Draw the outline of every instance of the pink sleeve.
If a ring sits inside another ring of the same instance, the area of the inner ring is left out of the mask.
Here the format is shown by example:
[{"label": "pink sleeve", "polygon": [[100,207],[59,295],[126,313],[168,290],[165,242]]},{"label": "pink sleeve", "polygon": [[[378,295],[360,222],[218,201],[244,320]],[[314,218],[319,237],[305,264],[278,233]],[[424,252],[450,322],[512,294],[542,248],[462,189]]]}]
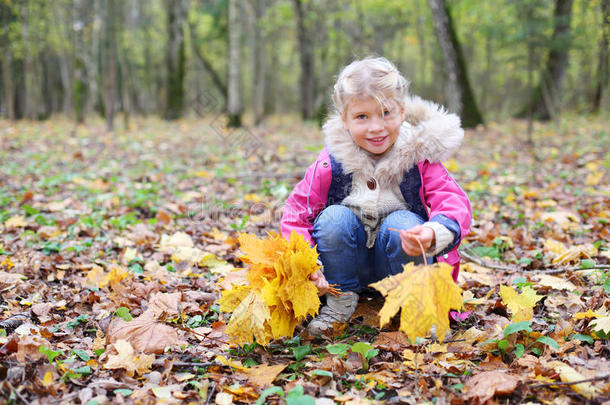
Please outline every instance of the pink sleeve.
[{"label": "pink sleeve", "polygon": [[314,221],[317,216],[326,206],[332,173],[330,166],[330,159],[327,150],[323,149],[318,158],[307,170],[304,177],[294,188],[287,199],[283,211],[281,222],[281,233],[285,238],[289,238],[291,232],[294,231],[301,234],[310,242],[312,246],[315,244],[312,238],[311,233]]},{"label": "pink sleeve", "polygon": [[422,177],[422,182],[423,200],[430,209],[429,216],[431,220],[438,215],[443,215],[448,218],[455,221],[459,224],[460,229],[461,239],[469,233],[472,217],[470,202],[466,194],[450,175],[441,163],[431,163],[426,161],[421,164],[420,169]]},{"label": "pink sleeve", "polygon": [[[438,262],[445,262],[453,266],[453,270],[452,274],[454,281],[457,281],[460,265],[460,257],[457,247],[461,241],[469,232],[472,219],[472,213],[470,203],[466,194],[449,174],[444,166],[440,163],[432,163],[425,161],[419,164],[420,171],[422,178],[422,187],[420,192],[420,196],[429,209],[429,219],[434,222],[436,216],[438,221],[450,227],[453,220],[459,226],[460,238],[452,249],[448,252],[437,257]],[[451,221],[445,221],[446,217]]]}]

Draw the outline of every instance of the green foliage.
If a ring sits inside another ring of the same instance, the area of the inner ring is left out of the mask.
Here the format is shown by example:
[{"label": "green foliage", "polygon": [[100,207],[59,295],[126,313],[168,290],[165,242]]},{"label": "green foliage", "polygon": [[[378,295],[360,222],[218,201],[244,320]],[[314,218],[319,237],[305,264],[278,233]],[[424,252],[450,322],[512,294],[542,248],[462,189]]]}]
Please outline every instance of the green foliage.
[{"label": "green foliage", "polygon": [[115,314],[123,320],[128,322],[132,320],[133,318],[128,308],[124,307],[120,307],[116,310]]},{"label": "green foliage", "polygon": [[310,344],[294,347],[292,349],[293,356],[294,355],[297,362],[301,361],[304,357],[312,353],[312,345]]},{"label": "green foliage", "polygon": [[375,349],[368,343],[362,342],[358,342],[353,344],[351,348],[352,352],[360,354],[362,359],[363,367],[364,370],[368,370],[369,366],[368,361],[379,353],[379,349]]},{"label": "green foliage", "polygon": [[62,351],[55,351],[51,349],[47,348],[43,345],[39,347],[39,352],[47,356],[48,362],[51,363],[59,356],[63,356],[64,355]]},{"label": "green foliage", "polygon": [[349,345],[341,343],[331,345],[327,345],[326,348],[329,353],[343,357],[346,355],[350,347]]}]

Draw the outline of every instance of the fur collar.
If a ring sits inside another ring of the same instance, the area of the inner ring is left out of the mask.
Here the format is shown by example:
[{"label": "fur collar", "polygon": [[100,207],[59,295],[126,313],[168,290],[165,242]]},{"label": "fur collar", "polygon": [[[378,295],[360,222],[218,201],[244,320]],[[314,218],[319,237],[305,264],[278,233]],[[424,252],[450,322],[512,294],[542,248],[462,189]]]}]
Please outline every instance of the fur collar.
[{"label": "fur collar", "polygon": [[401,126],[399,135],[393,147],[384,154],[380,159],[376,160],[367,152],[359,147],[344,128],[340,116],[336,113],[324,124],[323,129],[327,150],[342,165],[343,171],[347,174],[352,173],[361,178],[368,178],[374,176],[381,185],[399,184],[405,172],[421,161],[439,162],[447,160],[458,148],[464,135],[459,116],[449,113],[441,106],[432,102],[426,101],[418,97],[411,97],[406,99],[405,106],[405,121]]}]

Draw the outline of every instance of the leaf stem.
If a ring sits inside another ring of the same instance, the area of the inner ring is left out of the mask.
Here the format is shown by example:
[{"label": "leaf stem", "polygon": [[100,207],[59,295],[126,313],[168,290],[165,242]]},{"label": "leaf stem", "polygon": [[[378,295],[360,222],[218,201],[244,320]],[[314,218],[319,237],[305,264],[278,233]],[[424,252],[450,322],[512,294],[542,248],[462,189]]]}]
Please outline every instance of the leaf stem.
[{"label": "leaf stem", "polygon": [[[416,236],[411,233],[407,232],[407,236],[413,240],[417,242],[422,252],[422,255],[424,260],[424,264],[428,263],[425,251],[421,242]],[[401,233],[401,230],[395,228],[389,227],[388,226],[388,230]]]}]

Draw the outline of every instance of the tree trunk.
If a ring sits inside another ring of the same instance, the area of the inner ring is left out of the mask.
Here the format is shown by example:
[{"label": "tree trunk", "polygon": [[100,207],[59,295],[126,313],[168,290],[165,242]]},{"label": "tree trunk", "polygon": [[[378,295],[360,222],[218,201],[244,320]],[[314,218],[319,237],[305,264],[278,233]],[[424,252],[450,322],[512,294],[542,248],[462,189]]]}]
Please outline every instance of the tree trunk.
[{"label": "tree trunk", "polygon": [[598,112],[602,104],[602,100],[610,78],[609,57],[610,24],[610,0],[601,0],[602,18],[602,38],[599,45],[599,53],[597,77],[597,82],[593,102],[593,111]]},{"label": "tree trunk", "polygon": [[315,89],[314,76],[314,60],[313,43],[307,29],[306,16],[302,0],[293,0],[297,19],[297,36],[299,45],[301,74],[300,79],[300,97],[302,118],[308,120],[314,118],[314,93]]},{"label": "tree trunk", "polygon": [[563,83],[568,67],[571,30],[570,27],[573,0],[555,0],[554,23],[554,28],[551,40],[551,47],[545,70],[543,71],[539,84],[535,90],[530,101],[532,113],[535,118],[542,120],[548,120],[557,116],[560,105],[560,96]]},{"label": "tree trunk", "polygon": [[5,106],[7,117],[13,121],[15,118],[15,90],[12,65],[13,63],[12,53],[8,33],[10,21],[14,19],[15,17],[9,5],[4,3],[0,3],[1,23],[2,23],[0,41],[2,52],[2,70],[3,90],[5,96],[3,102]]},{"label": "tree trunk", "polygon": [[453,21],[445,0],[427,0],[431,9],[433,17],[436,35],[442,51],[448,76],[447,89],[446,91],[449,110],[461,116],[463,127],[473,127],[479,124],[483,123],[483,118],[477,106],[469,80],[465,63],[460,43],[458,39],[453,25]]},{"label": "tree trunk", "polygon": [[185,55],[184,32],[184,23],[186,16],[186,7],[185,0],[166,0],[168,39],[166,53],[166,64],[167,68],[166,87],[166,100],[165,119],[170,120],[176,119],[181,117],[183,112],[184,98]]},{"label": "tree trunk", "polygon": [[255,125],[259,125],[262,121],[264,117],[265,89],[265,47],[263,31],[263,17],[265,13],[266,4],[266,0],[253,0],[254,12],[253,59],[253,91],[252,102]]},{"label": "tree trunk", "polygon": [[83,7],[82,0],[75,0],[73,5],[75,14],[74,28],[75,32],[74,51],[74,77],[72,85],[74,111],[76,123],[80,124],[84,122],[86,111],[87,86],[86,77],[86,54],[84,42],[84,34],[83,29],[85,25],[85,8]]},{"label": "tree trunk", "polygon": [[73,97],[71,74],[72,70],[71,63],[72,56],[68,44],[72,43],[71,38],[71,31],[74,26],[74,18],[69,18],[72,12],[72,8],[66,8],[65,12],[69,13],[68,17],[65,19],[58,3],[53,1],[53,13],[57,24],[53,25],[57,31],[57,35],[62,43],[61,49],[57,54],[62,92],[62,110],[65,114],[72,115],[73,104],[72,95]]},{"label": "tree trunk", "polygon": [[241,67],[240,43],[241,35],[241,23],[239,17],[239,5],[238,0],[229,0],[229,50],[228,73],[228,104],[227,108],[228,122],[228,127],[238,127],[242,126],[241,117],[243,111],[242,100]]},{"label": "tree trunk", "polygon": [[105,111],[107,131],[110,132],[113,130],[114,122],[114,117],[116,109],[116,24],[115,20],[116,12],[116,0],[107,0],[106,31],[102,62],[105,66],[103,73],[105,81]]},{"label": "tree trunk", "polygon": [[226,105],[227,99],[227,86],[219,74],[217,73],[212,64],[203,54],[200,49],[198,43],[196,29],[193,23],[189,21],[189,29],[191,37],[191,42],[193,51],[198,60],[200,61],[203,67],[210,76],[214,85],[222,96]]}]

